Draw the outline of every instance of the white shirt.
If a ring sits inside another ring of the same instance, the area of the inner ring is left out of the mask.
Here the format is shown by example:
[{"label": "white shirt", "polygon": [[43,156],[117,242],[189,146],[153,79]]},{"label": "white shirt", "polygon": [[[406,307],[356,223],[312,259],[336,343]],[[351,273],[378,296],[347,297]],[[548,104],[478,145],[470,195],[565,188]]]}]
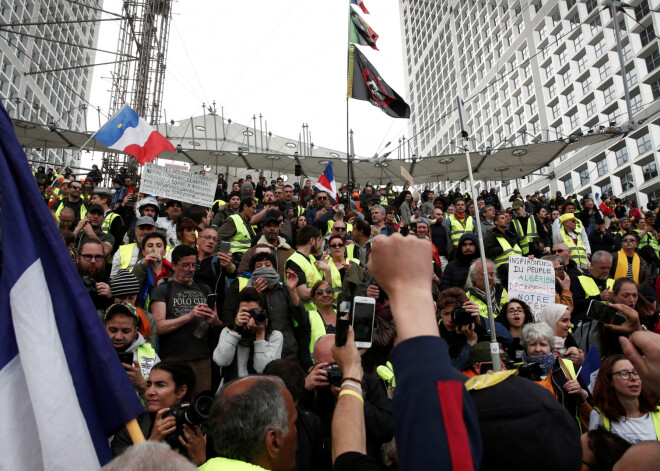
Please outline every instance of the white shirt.
[{"label": "white shirt", "polygon": [[[618,422],[610,421],[611,432],[619,436],[629,442],[633,444],[643,441],[658,441],[651,414],[647,413],[642,418],[621,418]],[[596,429],[600,425],[602,425],[602,419],[600,414],[594,408],[590,415],[590,430]]]}]

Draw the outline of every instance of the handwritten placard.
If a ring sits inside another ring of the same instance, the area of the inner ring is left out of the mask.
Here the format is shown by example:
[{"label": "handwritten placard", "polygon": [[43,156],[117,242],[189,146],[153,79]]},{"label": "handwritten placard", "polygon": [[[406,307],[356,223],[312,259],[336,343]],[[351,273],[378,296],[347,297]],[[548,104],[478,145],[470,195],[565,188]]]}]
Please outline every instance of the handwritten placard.
[{"label": "handwritten placard", "polygon": [[142,177],[140,185],[140,192],[170,199],[179,200],[188,203],[209,207],[212,205],[217,184],[214,178],[202,176],[184,171],[152,164],[147,164],[143,169]]},{"label": "handwritten placard", "polygon": [[546,305],[555,303],[555,274],[552,262],[538,259],[530,259],[525,257],[513,256],[509,256],[509,263],[508,300],[520,299],[529,305],[533,313],[536,317]]}]

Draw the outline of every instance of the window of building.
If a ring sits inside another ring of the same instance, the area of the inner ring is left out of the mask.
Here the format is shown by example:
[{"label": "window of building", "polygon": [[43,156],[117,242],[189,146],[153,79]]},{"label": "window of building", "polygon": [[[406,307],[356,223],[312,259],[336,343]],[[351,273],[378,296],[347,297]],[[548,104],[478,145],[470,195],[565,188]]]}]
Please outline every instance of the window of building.
[{"label": "window of building", "polygon": [[650,72],[655,69],[659,64],[660,66],[660,53],[656,49],[652,54],[645,58],[646,63],[647,71]]},{"label": "window of building", "polygon": [[533,82],[526,86],[527,96],[533,96],[534,94],[534,86]]},{"label": "window of building", "polygon": [[562,65],[566,63],[567,58],[568,54],[566,49],[564,49],[559,55],[559,61],[560,65]]},{"label": "window of building", "polygon": [[550,98],[551,99],[555,97],[557,93],[557,85],[555,81],[548,89],[548,94]]},{"label": "window of building", "polygon": [[524,69],[524,74],[525,78],[526,78],[530,77],[532,73],[531,69],[531,65],[529,63]]},{"label": "window of building", "polygon": [[572,81],[572,76],[569,68],[562,76],[562,81],[564,86],[565,86],[569,85]]},{"label": "window of building", "polygon": [[570,107],[574,105],[575,103],[575,93],[573,89],[567,96],[566,94],[567,107]]},{"label": "window of building", "polygon": [[596,111],[596,102],[597,101],[593,100],[588,103],[587,102],[586,108],[587,116],[589,117],[593,115]]},{"label": "window of building", "polygon": [[654,161],[642,166],[642,170],[644,181],[647,181],[658,176],[658,173],[655,161]]},{"label": "window of building", "polygon": [[611,74],[611,67],[609,62],[605,62],[600,68],[599,66],[599,76],[601,81]]},{"label": "window of building", "polygon": [[588,0],[586,3],[586,5],[587,13],[591,13],[598,5],[598,0]]},{"label": "window of building", "polygon": [[588,56],[584,55],[578,60],[578,71],[581,72],[587,67],[587,57]]},{"label": "window of building", "polygon": [[660,98],[660,80],[657,80],[651,84],[651,88],[654,101]]},{"label": "window of building", "polygon": [[591,32],[592,36],[596,34],[598,30],[602,25],[601,21],[600,16],[597,16],[590,24]]},{"label": "window of building", "polygon": [[655,39],[655,34],[653,24],[651,24],[648,28],[644,29],[640,34],[640,38],[642,46],[645,46],[654,39]]},{"label": "window of building", "polygon": [[523,61],[528,59],[529,55],[529,52],[527,47],[525,47],[521,52],[521,56]]},{"label": "window of building", "polygon": [[570,121],[571,129],[576,128],[579,124],[579,118],[578,113],[574,113],[574,114],[570,116]]},{"label": "window of building", "polygon": [[573,193],[574,189],[572,179],[569,175],[569,177],[568,179],[564,181],[565,190],[565,194],[568,195]]},{"label": "window of building", "polygon": [[626,75],[628,83],[628,86],[631,87],[635,85],[638,81],[636,69],[632,68]]},{"label": "window of building", "polygon": [[539,40],[541,41],[546,37],[547,33],[547,27],[544,25],[542,29],[538,31],[539,36]]},{"label": "window of building", "polygon": [[555,119],[559,116],[561,112],[559,103],[557,103],[551,108],[553,119]]},{"label": "window of building", "polygon": [[559,9],[557,7],[557,9],[551,16],[551,18],[553,22],[553,26],[557,24],[561,19],[561,14]]},{"label": "window of building", "polygon": [[606,42],[604,38],[595,46],[594,50],[595,50],[596,57],[600,57],[604,51],[606,47]]},{"label": "window of building", "polygon": [[602,159],[596,163],[597,173],[598,177],[602,176],[608,173],[608,168],[607,161],[606,159]]},{"label": "window of building", "polygon": [[571,26],[571,30],[575,29],[576,28],[580,25],[580,19],[579,12],[576,12],[574,15],[569,18],[569,22]]},{"label": "window of building", "polygon": [[643,105],[642,101],[642,97],[640,93],[637,94],[631,97],[631,107],[633,112],[637,112],[641,109]]},{"label": "window of building", "polygon": [[612,184],[608,182],[609,183],[607,183],[600,187],[600,192],[603,197],[606,195],[608,195],[608,196],[613,194]]},{"label": "window of building", "polygon": [[577,51],[583,48],[584,44],[584,36],[581,32],[576,39],[574,41],[574,47],[576,51]]},{"label": "window of building", "polygon": [[606,104],[611,102],[611,101],[615,99],[616,95],[616,87],[613,83],[611,86],[607,88],[604,92],[604,100]]},{"label": "window of building", "polygon": [[539,0],[534,4],[535,12],[537,13],[541,10],[542,6],[542,2],[543,1]]},{"label": "window of building", "polygon": [[641,137],[636,139],[637,146],[638,150],[638,152],[640,155],[652,149],[652,144],[650,134],[647,133],[642,136]]},{"label": "window of building", "polygon": [[591,78],[589,75],[582,83],[582,88],[583,94],[585,94],[589,93],[592,89],[592,83]]},{"label": "window of building", "polygon": [[575,5],[577,0],[566,0],[566,6],[567,10],[569,10]]},{"label": "window of building", "polygon": [[579,172],[580,182],[580,186],[584,186],[590,183],[590,178],[588,169],[585,168]]},{"label": "window of building", "polygon": [[634,188],[634,181],[633,176],[631,172],[628,173],[621,177],[621,181],[622,191],[627,191],[633,188]]},{"label": "window of building", "polygon": [[648,0],[644,0],[635,8],[634,13],[635,11],[635,17],[637,21],[641,21],[650,11]]}]

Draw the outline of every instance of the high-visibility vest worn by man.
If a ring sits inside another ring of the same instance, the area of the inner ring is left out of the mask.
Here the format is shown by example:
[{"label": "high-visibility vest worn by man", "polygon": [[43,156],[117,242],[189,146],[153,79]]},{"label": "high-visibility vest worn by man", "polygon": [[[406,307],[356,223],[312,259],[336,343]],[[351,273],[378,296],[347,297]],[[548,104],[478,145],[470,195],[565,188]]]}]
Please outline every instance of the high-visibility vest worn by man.
[{"label": "high-visibility vest worn by man", "polygon": [[562,240],[570,249],[570,259],[575,261],[579,268],[587,268],[589,264],[586,247],[582,239],[581,233],[577,231],[577,220],[573,213],[568,213],[561,216],[561,226],[560,233]]},{"label": "high-visibility vest worn by man", "polygon": [[466,233],[475,233],[474,219],[465,213],[462,219],[457,218],[456,215],[451,214],[448,216],[449,226],[453,247],[457,248],[461,236]]},{"label": "high-visibility vest worn by man", "polygon": [[526,256],[530,254],[530,245],[539,240],[539,238],[535,218],[531,215],[527,215],[526,227],[524,230],[520,218],[513,218],[512,223],[513,227],[519,239],[522,255]]}]

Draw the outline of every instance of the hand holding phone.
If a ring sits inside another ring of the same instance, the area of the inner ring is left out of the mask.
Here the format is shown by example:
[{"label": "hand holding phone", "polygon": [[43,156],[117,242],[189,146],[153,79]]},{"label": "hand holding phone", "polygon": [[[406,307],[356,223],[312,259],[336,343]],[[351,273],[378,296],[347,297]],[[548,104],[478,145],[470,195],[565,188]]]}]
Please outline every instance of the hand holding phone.
[{"label": "hand holding phone", "polygon": [[621,325],[626,322],[626,317],[616,309],[608,304],[595,300],[591,300],[587,313],[587,317],[605,324]]},{"label": "hand holding phone", "polygon": [[353,301],[352,322],[353,329],[355,332],[355,343],[358,348],[370,348],[372,344],[373,331],[375,316],[375,299],[366,297],[356,296]]},{"label": "hand holding phone", "polygon": [[347,340],[347,336],[350,324],[350,311],[351,305],[350,301],[342,301],[338,298],[338,302],[335,338],[335,344],[337,347],[341,347],[345,345]]}]

